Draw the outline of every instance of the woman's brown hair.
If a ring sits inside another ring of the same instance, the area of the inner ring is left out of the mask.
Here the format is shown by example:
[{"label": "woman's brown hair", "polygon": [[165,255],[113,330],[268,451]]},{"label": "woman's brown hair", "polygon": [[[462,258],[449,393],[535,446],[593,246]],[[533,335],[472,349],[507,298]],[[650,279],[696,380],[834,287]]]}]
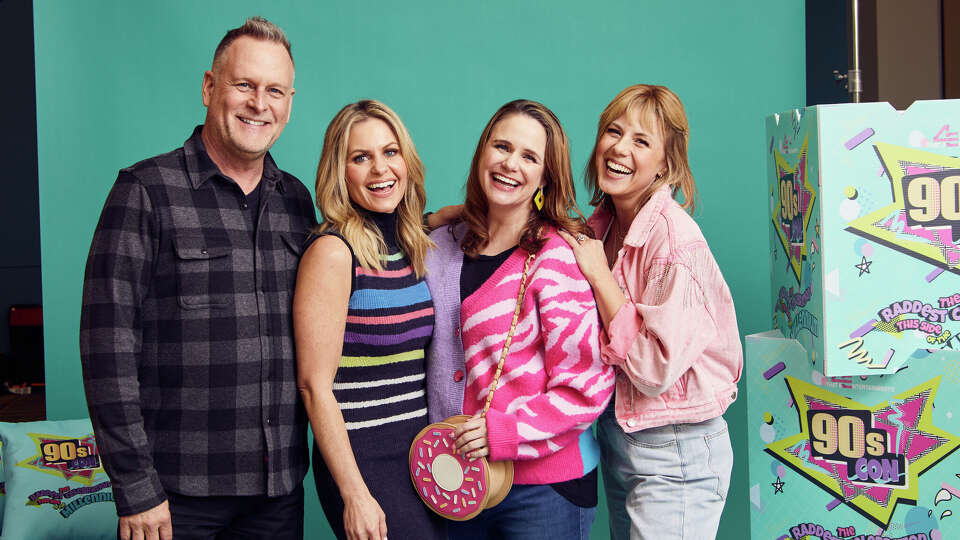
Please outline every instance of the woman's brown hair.
[{"label": "woman's brown hair", "polygon": [[544,201],[542,210],[538,211],[531,205],[532,210],[520,238],[520,247],[530,253],[538,253],[546,241],[539,234],[541,227],[547,224],[575,235],[579,234],[592,235],[576,202],[570,159],[568,139],[558,119],[546,106],[534,101],[521,99],[509,102],[501,107],[488,122],[481,135],[472,160],[466,186],[466,199],[463,214],[468,230],[461,244],[464,252],[471,257],[476,255],[489,243],[487,214],[488,210],[487,200],[480,181],[478,169],[482,154],[490,139],[494,126],[505,117],[515,114],[521,114],[536,120],[546,131],[546,141],[543,176],[544,184],[543,193]]}]

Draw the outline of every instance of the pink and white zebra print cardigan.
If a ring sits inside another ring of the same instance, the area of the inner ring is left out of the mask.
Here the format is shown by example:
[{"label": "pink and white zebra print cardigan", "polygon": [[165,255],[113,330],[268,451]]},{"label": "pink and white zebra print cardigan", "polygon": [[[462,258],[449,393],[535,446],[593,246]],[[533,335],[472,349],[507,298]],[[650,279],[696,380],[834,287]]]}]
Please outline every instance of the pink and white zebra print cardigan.
[{"label": "pink and white zebra print cardigan", "polygon": [[[599,351],[599,321],[592,290],[580,271],[570,247],[551,229],[545,231],[546,243],[531,264],[527,289],[514,337],[487,420],[491,460],[516,459],[514,483],[519,484],[548,484],[581,477],[596,466],[595,442],[587,429],[603,411],[613,392],[615,380],[614,370],[602,362]],[[460,316],[466,372],[463,413],[472,415],[483,407],[513,315],[526,252],[517,249],[483,285],[462,303]]]}]

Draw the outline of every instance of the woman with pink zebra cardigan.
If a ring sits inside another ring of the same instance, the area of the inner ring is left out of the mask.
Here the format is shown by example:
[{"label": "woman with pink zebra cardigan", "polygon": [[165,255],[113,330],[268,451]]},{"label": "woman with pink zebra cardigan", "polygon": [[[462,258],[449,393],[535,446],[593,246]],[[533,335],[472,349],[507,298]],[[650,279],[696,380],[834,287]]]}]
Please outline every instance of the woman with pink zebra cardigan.
[{"label": "woman with pink zebra cardigan", "polygon": [[[590,233],[576,205],[566,137],[555,115],[539,103],[519,99],[500,108],[483,131],[469,172],[463,221],[437,230],[430,236],[438,247],[427,254],[427,282],[435,302],[436,326],[428,354],[428,410],[432,421],[461,413],[474,416],[457,429],[457,450],[471,457],[515,461],[514,486],[504,501],[467,522],[450,522],[451,539],[487,538],[526,539],[588,538],[597,499],[598,446],[589,428],[609,402],[615,382],[613,370],[602,362],[599,352],[599,321],[593,294],[569,247],[556,233],[561,228],[579,236]],[[527,286],[513,340],[487,417],[480,416],[514,314],[525,260],[534,253],[527,277]]]}]

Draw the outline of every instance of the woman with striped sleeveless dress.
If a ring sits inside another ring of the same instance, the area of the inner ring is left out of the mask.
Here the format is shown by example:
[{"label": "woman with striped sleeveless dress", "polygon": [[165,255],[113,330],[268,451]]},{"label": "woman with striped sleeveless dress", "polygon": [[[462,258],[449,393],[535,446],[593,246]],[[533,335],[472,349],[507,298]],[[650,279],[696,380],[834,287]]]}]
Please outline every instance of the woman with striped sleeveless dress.
[{"label": "woman with striped sleeveless dress", "polygon": [[426,252],[432,244],[422,229],[421,215],[425,200],[423,167],[407,131],[395,113],[380,102],[365,100],[345,106],[328,126],[317,174],[317,203],[325,221],[301,260],[294,302],[294,321],[301,392],[315,437],[313,463],[317,490],[325,515],[338,539],[385,540],[388,533],[392,538],[446,539],[445,524],[419,501],[410,483],[405,461],[410,442],[427,421],[424,350],[434,329],[434,307],[424,277]]}]

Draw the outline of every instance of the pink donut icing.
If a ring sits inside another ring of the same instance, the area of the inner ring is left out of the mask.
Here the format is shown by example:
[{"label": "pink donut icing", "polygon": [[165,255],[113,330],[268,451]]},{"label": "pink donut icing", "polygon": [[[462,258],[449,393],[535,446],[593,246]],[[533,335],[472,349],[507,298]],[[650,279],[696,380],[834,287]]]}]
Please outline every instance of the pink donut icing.
[{"label": "pink donut icing", "polygon": [[[410,463],[411,477],[420,498],[437,513],[455,519],[462,519],[481,508],[488,488],[485,481],[486,475],[484,459],[477,459],[472,461],[465,459],[462,455],[453,453],[453,428],[434,426],[416,440]],[[445,454],[455,459],[463,474],[461,485],[452,490],[443,489],[436,481],[432,472],[432,465],[440,454]]]}]

